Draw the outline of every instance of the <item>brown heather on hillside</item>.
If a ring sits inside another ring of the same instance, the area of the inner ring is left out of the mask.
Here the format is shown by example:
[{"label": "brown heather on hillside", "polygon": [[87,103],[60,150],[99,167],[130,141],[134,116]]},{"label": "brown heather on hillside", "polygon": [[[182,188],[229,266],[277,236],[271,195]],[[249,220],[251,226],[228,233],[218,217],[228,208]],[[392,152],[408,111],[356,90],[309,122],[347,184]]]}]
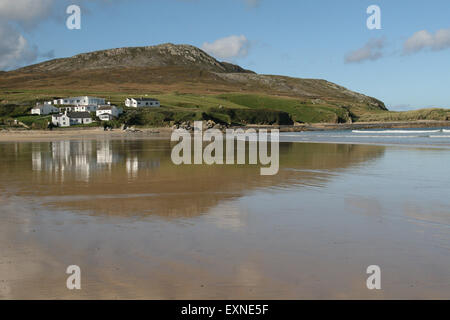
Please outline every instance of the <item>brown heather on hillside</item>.
[{"label": "brown heather on hillside", "polygon": [[98,90],[115,89],[119,91],[176,91],[190,93],[208,93],[239,92],[246,91],[251,92],[313,99],[336,100],[344,102],[362,103],[381,109],[385,108],[381,101],[356,93],[324,80],[290,78],[281,76],[259,75],[235,65],[218,61],[201,50],[193,46],[183,45],[164,44],[157,46],[113,49],[81,54],[70,58],[56,59],[23,68],[3,74],[0,78],[0,89],[35,89],[42,88],[75,89],[94,89]]}]

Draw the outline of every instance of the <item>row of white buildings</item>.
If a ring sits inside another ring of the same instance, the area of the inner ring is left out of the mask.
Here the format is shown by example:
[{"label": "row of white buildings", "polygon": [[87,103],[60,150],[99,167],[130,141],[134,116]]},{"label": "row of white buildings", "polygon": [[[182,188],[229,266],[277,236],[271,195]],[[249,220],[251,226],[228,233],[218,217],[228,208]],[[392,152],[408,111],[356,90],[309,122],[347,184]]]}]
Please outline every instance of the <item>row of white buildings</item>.
[{"label": "row of white buildings", "polygon": [[[43,104],[38,104],[32,108],[31,113],[41,115],[46,115],[59,112],[61,109],[55,106],[60,106],[65,109],[69,111],[82,112],[96,112],[99,106],[103,106],[110,105],[110,102],[106,103],[105,99],[101,98],[86,96],[81,97],[63,98],[54,99],[53,101],[48,101]],[[151,98],[129,98],[125,100],[125,106],[132,108],[157,107],[161,106],[159,100]]]},{"label": "row of white buildings", "polygon": [[[32,108],[31,114],[42,115],[47,115],[52,114],[52,121],[53,125],[63,127],[80,124],[89,124],[93,122],[91,113],[95,112],[97,117],[102,121],[110,121],[120,116],[123,112],[122,108],[106,103],[105,99],[101,98],[86,96],[81,97],[63,98],[57,98],[52,101],[45,102],[44,104],[39,104]],[[131,108],[160,107],[160,103],[157,99],[149,98],[128,98],[125,102],[126,106]]]},{"label": "row of white buildings", "polygon": [[[87,109],[88,106],[79,106],[75,107],[71,107],[65,108],[64,113],[52,114],[52,121],[53,125],[61,127],[68,127],[72,125],[89,124],[93,122],[91,112],[94,112]],[[104,105],[102,106],[97,106],[95,111],[97,117],[102,121],[110,121],[118,117],[123,113],[122,109],[117,107],[113,105]]]}]

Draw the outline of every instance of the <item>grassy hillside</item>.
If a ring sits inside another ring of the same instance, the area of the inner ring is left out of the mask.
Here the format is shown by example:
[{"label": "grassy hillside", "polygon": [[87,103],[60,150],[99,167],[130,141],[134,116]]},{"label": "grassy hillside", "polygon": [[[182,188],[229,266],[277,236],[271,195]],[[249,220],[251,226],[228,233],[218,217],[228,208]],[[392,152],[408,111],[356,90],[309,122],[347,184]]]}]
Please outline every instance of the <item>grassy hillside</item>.
[{"label": "grassy hillside", "polygon": [[168,126],[186,121],[207,120],[213,120],[218,123],[241,125],[246,124],[279,124],[288,125],[293,123],[290,114],[282,110],[263,108],[252,108],[232,102],[215,95],[199,95],[174,93],[168,94],[155,94],[151,96],[160,99],[162,108],[150,108],[140,109],[126,108],[123,101],[131,95],[106,92],[52,92],[34,91],[17,91],[0,94],[0,125],[10,123],[15,119],[35,128],[42,128],[43,117],[29,115],[32,107],[37,101],[42,102],[49,100],[56,96],[75,96],[86,94],[105,97],[113,103],[123,108],[126,112],[118,120],[117,124],[125,123],[129,125],[148,126]]},{"label": "grassy hillside", "polygon": [[[138,111],[129,109],[120,121],[131,125],[154,126],[166,126],[185,121],[204,120],[213,120],[220,123],[235,124],[291,124],[295,122],[306,123],[343,123],[359,121],[369,122],[374,121],[444,120],[450,120],[450,110],[431,109],[403,112],[392,112],[376,109],[365,108],[357,104],[342,106],[318,99],[310,99],[274,96],[254,93],[190,94],[175,92],[170,93],[148,92],[148,96],[157,98],[161,101],[162,107],[157,109],[151,109]],[[0,125],[8,123],[16,119],[34,128],[42,128],[48,119],[29,115],[31,107],[38,101],[46,101],[58,96],[76,96],[85,94],[104,97],[113,103],[126,109],[124,105],[125,99],[130,96],[143,96],[142,92],[132,93],[121,93],[105,91],[89,91],[47,90],[20,90],[0,92]]]},{"label": "grassy hillside", "polygon": [[350,113],[344,108],[331,105],[324,102],[320,103],[313,103],[312,100],[308,101],[290,98],[284,98],[261,95],[249,94],[223,94],[218,97],[224,100],[229,101],[238,105],[254,109],[266,109],[284,111],[291,115],[293,121],[303,123],[315,123],[322,122],[337,123],[348,122],[351,118]]},{"label": "grassy hillside", "polygon": [[[259,94],[218,94],[204,95],[194,94],[172,93],[163,94],[159,93],[149,95],[160,100],[163,108],[156,110],[151,110],[153,116],[155,111],[176,113],[169,118],[175,121],[182,119],[201,119],[200,113],[211,112],[211,109],[221,108],[226,109],[237,109],[248,110],[246,114],[241,112],[239,115],[248,115],[242,121],[229,115],[221,118],[223,121],[237,123],[248,123],[250,115],[253,112],[264,110],[267,114],[279,112],[289,114],[292,121],[286,122],[300,122],[305,123],[328,122],[334,123],[339,122],[348,122],[351,117],[347,109],[324,103],[320,104],[313,102],[313,100],[306,100],[284,97],[278,97]],[[36,101],[45,101],[57,96],[73,96],[87,94],[105,97],[114,104],[124,107],[124,101],[130,94],[117,93],[111,92],[61,91],[26,90],[3,93],[0,92],[0,101],[17,104],[20,115],[27,112]],[[189,114],[195,114],[195,116],[188,117]],[[226,113],[223,109],[220,113]],[[3,113],[3,118],[7,115]],[[218,113],[216,109],[214,113]]]}]

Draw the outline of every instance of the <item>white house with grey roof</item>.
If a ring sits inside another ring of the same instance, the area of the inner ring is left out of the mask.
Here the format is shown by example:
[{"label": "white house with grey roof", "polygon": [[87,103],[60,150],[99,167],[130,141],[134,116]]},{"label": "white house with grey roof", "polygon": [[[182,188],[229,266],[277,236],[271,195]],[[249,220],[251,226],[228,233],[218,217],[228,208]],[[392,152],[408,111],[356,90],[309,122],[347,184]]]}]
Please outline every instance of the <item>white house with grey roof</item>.
[{"label": "white house with grey roof", "polygon": [[125,100],[125,106],[130,107],[138,108],[141,107],[160,107],[160,101],[156,99],[152,98],[129,98]]},{"label": "white house with grey roof", "polygon": [[91,115],[89,112],[64,112],[66,113],[62,113],[55,115],[52,116],[52,121],[53,125],[60,127],[68,127],[72,125],[89,124],[93,122]]},{"label": "white house with grey roof", "polygon": [[89,112],[69,112],[67,114],[70,119],[71,126],[72,125],[85,124],[89,124],[93,122],[91,115]]}]

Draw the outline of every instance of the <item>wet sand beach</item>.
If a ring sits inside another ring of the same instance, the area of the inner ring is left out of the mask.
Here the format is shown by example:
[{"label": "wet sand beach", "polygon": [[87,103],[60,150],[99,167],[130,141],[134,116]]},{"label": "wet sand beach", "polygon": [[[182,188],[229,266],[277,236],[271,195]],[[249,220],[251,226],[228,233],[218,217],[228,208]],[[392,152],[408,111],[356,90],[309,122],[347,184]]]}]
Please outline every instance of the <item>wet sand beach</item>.
[{"label": "wet sand beach", "polygon": [[0,142],[17,141],[44,141],[63,140],[86,139],[107,139],[125,137],[154,138],[159,138],[168,139],[172,130],[169,128],[153,128],[139,129],[135,132],[116,129],[112,131],[106,131],[102,128],[63,128],[65,129],[43,130],[0,130]]},{"label": "wet sand beach", "polygon": [[[174,166],[170,159],[171,143],[166,139],[115,137],[99,137],[33,141],[0,142],[0,299],[40,299],[313,299],[447,299],[450,294],[450,192],[449,173],[450,149],[441,149],[376,145],[284,142],[280,144],[280,172],[274,176],[259,176],[259,166]],[[77,264],[82,270],[82,290],[69,291],[66,287],[66,267]],[[382,290],[368,291],[366,268],[370,265],[380,265],[382,273]]]}]

